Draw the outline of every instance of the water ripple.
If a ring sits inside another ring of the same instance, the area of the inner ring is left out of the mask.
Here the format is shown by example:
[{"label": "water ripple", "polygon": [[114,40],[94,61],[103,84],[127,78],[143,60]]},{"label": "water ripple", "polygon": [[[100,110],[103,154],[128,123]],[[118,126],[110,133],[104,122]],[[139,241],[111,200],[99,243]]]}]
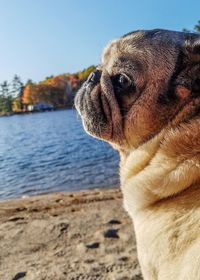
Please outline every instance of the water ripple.
[{"label": "water ripple", "polygon": [[45,192],[58,191],[68,191],[115,186],[119,184],[118,171],[118,163],[119,159],[117,153],[107,144],[101,141],[96,140],[86,134],[83,130],[81,122],[74,110],[67,110],[45,113],[39,113],[27,115],[16,115],[9,117],[0,117],[0,199],[16,197],[26,194],[32,195]]}]

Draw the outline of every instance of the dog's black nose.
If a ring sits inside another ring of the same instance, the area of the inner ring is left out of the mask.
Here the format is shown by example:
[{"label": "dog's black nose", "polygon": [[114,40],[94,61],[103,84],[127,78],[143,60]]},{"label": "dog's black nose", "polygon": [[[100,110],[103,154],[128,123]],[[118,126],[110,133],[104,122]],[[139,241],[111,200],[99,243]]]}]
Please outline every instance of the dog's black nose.
[{"label": "dog's black nose", "polygon": [[101,71],[100,70],[96,70],[90,74],[87,80],[87,83],[91,83],[95,84],[99,82],[100,80],[101,75]]}]

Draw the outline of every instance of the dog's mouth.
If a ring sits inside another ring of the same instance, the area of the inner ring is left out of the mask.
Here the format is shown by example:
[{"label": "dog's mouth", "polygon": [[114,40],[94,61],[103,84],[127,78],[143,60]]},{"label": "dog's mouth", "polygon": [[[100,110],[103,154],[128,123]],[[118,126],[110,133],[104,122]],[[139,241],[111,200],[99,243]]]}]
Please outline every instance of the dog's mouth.
[{"label": "dog's mouth", "polygon": [[[77,94],[75,101],[75,106],[82,118],[83,124],[86,131],[93,136],[110,142],[117,143],[121,143],[122,139],[122,119],[121,110],[118,102],[114,92],[112,82],[107,72],[103,71],[98,81],[93,81],[95,77],[90,77],[85,83],[82,87]],[[89,80],[92,78],[92,82]]]}]

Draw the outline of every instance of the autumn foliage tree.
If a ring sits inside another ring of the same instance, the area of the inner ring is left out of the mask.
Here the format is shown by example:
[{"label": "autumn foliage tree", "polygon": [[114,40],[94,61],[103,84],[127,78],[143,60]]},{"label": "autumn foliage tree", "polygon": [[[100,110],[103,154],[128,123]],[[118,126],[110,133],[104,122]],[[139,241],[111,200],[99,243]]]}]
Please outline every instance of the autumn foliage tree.
[{"label": "autumn foliage tree", "polygon": [[52,105],[56,107],[57,108],[61,108],[67,106],[68,96],[70,92],[70,88],[67,82],[68,81],[62,81],[64,80],[59,77],[60,78],[55,77],[57,78],[51,78],[42,82],[38,84],[28,84],[24,89],[22,100],[23,100],[23,104],[27,105],[31,104],[35,104],[40,102],[44,102]]},{"label": "autumn foliage tree", "polygon": [[74,74],[66,74],[55,76],[48,77],[43,81],[37,84],[32,83],[28,83],[25,87],[23,92],[22,101],[25,106],[35,104],[40,102],[44,102],[54,106],[56,108],[61,108],[69,106],[72,106],[74,97],[76,92],[84,81],[86,80],[88,76],[95,68],[95,66],[90,66],[90,67]]},{"label": "autumn foliage tree", "polygon": [[25,86],[23,93],[22,100],[23,104],[27,105],[36,103],[35,99],[36,95],[36,89],[35,91],[36,85],[32,84],[29,84]]}]

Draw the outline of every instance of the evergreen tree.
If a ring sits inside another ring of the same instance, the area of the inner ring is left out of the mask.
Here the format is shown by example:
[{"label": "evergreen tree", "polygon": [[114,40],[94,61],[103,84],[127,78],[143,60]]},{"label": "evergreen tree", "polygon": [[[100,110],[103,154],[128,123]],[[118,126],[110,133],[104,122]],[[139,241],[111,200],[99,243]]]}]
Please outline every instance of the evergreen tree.
[{"label": "evergreen tree", "polygon": [[0,113],[2,114],[6,114],[12,112],[12,96],[10,95],[9,86],[8,82],[6,81],[5,81],[1,84],[0,85]]},{"label": "evergreen tree", "polygon": [[12,81],[11,87],[12,86],[11,92],[14,97],[22,96],[23,90],[23,83],[21,81],[20,77],[17,75],[15,75]]},{"label": "evergreen tree", "polygon": [[7,81],[4,81],[0,86],[0,91],[1,95],[4,95],[2,96],[7,97],[9,94],[9,85]]},{"label": "evergreen tree", "polygon": [[32,80],[30,79],[28,79],[25,85],[27,86],[28,85],[33,85],[34,84]]},{"label": "evergreen tree", "polygon": [[200,32],[200,19],[197,24],[194,26],[194,30],[197,32]]},{"label": "evergreen tree", "polygon": [[199,34],[200,30],[200,19],[197,24],[194,26],[193,30],[188,30],[187,28],[183,28],[183,30],[181,31],[188,32],[198,32]]}]

